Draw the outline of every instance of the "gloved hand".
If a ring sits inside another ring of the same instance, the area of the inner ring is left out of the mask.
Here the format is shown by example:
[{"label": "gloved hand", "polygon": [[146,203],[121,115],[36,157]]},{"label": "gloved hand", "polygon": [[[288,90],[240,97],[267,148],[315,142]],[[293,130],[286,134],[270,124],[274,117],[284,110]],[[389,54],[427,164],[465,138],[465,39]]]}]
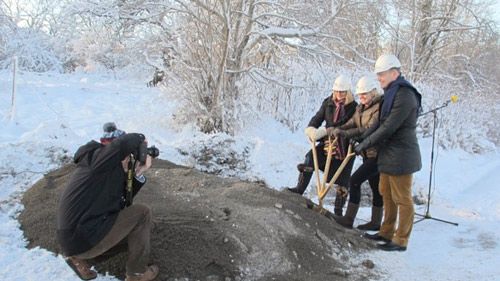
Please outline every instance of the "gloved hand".
[{"label": "gloved hand", "polygon": [[315,135],[315,140],[318,140],[324,138],[326,135],[327,137],[327,131],[325,127],[321,127],[317,129]]},{"label": "gloved hand", "polygon": [[364,140],[359,136],[353,136],[355,137],[351,137],[350,140],[350,144],[353,144],[354,145],[358,143],[360,143]]},{"label": "gloved hand", "polygon": [[328,127],[327,129],[326,127],[327,134],[329,137],[333,137],[335,136],[335,132],[336,128],[334,127]]},{"label": "gloved hand", "polygon": [[368,146],[367,143],[364,141],[354,146],[354,151],[356,155],[360,155],[364,149],[365,150]]},{"label": "gloved hand", "polygon": [[327,129],[327,132],[330,137],[334,137],[338,138],[341,137],[345,137],[346,135],[346,131],[338,128],[332,127],[331,127]]},{"label": "gloved hand", "polygon": [[316,133],[317,129],[313,127],[307,127],[304,132],[306,136],[307,136],[309,140],[314,141],[316,140]]}]

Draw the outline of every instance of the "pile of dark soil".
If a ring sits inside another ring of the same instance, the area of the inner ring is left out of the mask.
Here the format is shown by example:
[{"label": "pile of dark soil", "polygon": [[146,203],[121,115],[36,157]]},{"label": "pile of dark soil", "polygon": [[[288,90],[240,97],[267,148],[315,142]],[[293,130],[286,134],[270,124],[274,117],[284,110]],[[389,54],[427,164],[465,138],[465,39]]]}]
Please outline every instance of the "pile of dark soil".
[{"label": "pile of dark soil", "polygon": [[[377,273],[372,269],[373,263],[359,257],[368,250],[373,249],[373,245],[361,237],[359,232],[343,228],[327,217],[305,207],[308,202],[305,198],[286,191],[281,192],[268,188],[261,184],[214,176],[158,159],[147,173],[148,181],[134,201],[150,205],[154,216],[154,229],[152,235],[152,249],[151,262],[160,265],[160,277],[156,280],[200,280],[221,281],[254,280],[262,281],[273,280],[319,280],[359,280],[376,279]],[[41,247],[56,253],[61,252],[55,240],[56,235],[55,214],[59,197],[74,168],[72,164],[48,174],[24,194],[23,203],[25,207],[19,219],[30,247]],[[126,255],[125,247],[112,249],[106,256],[91,261],[101,273],[107,272],[123,278]]]}]

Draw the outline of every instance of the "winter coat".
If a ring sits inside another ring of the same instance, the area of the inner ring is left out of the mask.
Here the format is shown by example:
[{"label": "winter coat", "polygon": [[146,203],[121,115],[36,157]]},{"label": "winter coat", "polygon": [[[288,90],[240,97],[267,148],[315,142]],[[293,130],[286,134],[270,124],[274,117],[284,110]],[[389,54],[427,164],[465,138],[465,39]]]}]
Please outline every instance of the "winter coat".
[{"label": "winter coat", "polygon": [[[125,135],[104,146],[94,140],[80,147],[74,157],[76,168],[60,198],[57,214],[57,238],[63,252],[67,257],[83,253],[89,250],[105,237],[113,225],[121,209],[125,207],[124,197],[127,175],[122,166],[122,161],[139,147],[145,138],[142,134],[131,133]],[[143,184],[134,178],[133,187],[133,194],[137,193]]]},{"label": "winter coat", "polygon": [[378,167],[380,172],[392,175],[404,175],[413,173],[420,170],[422,165],[420,151],[416,133],[417,119],[420,106],[419,102],[421,98],[420,94],[412,88],[402,86],[398,89],[395,94],[392,107],[387,117],[380,119],[377,129],[364,139],[361,145],[365,145],[369,147],[376,145],[378,146]]},{"label": "winter coat", "polygon": [[[344,106],[344,110],[345,114],[338,122],[333,122],[334,118],[334,114],[336,109],[336,106],[332,99],[332,95],[325,98],[320,108],[316,114],[312,117],[307,127],[312,127],[319,128],[323,122],[326,122],[325,126],[326,128],[333,127],[337,127],[342,125],[350,119],[353,115],[356,109],[357,104],[354,100],[351,93],[349,92],[346,98],[346,102]],[[343,149],[347,152],[348,141],[344,137],[344,145]]]},{"label": "winter coat", "polygon": [[[375,124],[377,124],[379,119],[379,112],[382,96],[376,95],[368,105],[359,104],[356,108],[356,110],[352,118],[347,121],[344,125],[339,128],[346,131],[346,138],[351,138],[360,136],[369,128]],[[362,156],[365,158],[376,158],[377,154],[377,151],[375,147],[371,147],[365,150]]]},{"label": "winter coat", "polygon": [[349,93],[346,98],[346,102],[344,106],[345,116],[339,122],[333,123],[336,106],[332,99],[332,96],[329,96],[323,100],[322,104],[320,108],[317,112],[311,119],[307,127],[312,127],[319,128],[325,120],[326,122],[325,128],[333,127],[337,127],[345,123],[351,118],[355,111],[357,104],[353,99],[351,93]]}]

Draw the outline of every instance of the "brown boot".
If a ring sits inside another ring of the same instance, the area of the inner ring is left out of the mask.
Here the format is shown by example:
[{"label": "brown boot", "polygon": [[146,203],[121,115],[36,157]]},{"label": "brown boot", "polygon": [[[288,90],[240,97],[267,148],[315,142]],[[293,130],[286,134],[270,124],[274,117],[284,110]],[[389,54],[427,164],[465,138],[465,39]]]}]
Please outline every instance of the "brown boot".
[{"label": "brown boot", "polygon": [[97,273],[91,269],[91,265],[85,260],[74,257],[67,257],[65,260],[67,264],[71,267],[80,279],[85,280],[91,280],[96,278],[97,277]]},{"label": "brown boot", "polygon": [[359,225],[357,227],[358,229],[363,230],[372,230],[377,231],[380,229],[383,213],[383,208],[381,207],[377,207],[373,206],[372,208],[371,221],[365,224]]},{"label": "brown boot", "polygon": [[156,265],[149,265],[144,273],[139,273],[131,275],[127,275],[125,281],[151,281],[155,279],[158,276],[159,272],[159,267]]},{"label": "brown boot", "polygon": [[336,190],[336,195],[334,205],[334,214],[338,216],[342,216],[343,208],[345,204],[347,197],[348,192],[346,188],[341,186],[339,186]]},{"label": "brown boot", "polygon": [[334,218],[336,222],[343,226],[347,228],[351,228],[353,227],[353,223],[358,211],[360,205],[349,202],[347,208],[345,216],[338,216],[334,215]]}]

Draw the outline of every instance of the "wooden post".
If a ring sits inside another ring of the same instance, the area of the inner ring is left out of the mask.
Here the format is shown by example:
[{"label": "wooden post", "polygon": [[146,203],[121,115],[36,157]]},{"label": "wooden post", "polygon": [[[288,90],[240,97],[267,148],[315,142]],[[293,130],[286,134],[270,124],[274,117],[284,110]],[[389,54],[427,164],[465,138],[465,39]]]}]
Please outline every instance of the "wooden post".
[{"label": "wooden post", "polygon": [[12,62],[13,68],[12,66],[13,71],[12,78],[13,76],[12,83],[12,88],[11,107],[10,118],[11,122],[14,118],[15,112],[15,105],[16,87],[16,83],[17,65],[17,58],[15,55],[12,60]]}]

